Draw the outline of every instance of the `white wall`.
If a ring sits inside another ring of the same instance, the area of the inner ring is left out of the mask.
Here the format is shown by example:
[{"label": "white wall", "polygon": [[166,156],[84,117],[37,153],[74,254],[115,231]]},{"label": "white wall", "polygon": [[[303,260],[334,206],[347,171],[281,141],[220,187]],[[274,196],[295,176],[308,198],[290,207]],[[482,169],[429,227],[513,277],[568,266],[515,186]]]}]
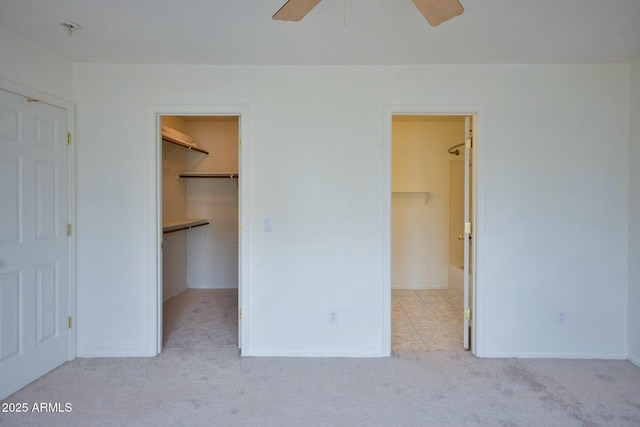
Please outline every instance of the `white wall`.
[{"label": "white wall", "polygon": [[0,77],[7,80],[68,100],[73,100],[72,64],[66,60],[1,27],[0,28],[0,56],[1,60]]},{"label": "white wall", "polygon": [[[464,117],[442,117],[398,116],[393,119],[392,164],[392,190],[395,194],[392,198],[391,259],[391,279],[392,289],[426,289],[449,288],[449,224],[450,220],[449,161],[453,156],[447,152],[448,148],[464,140]],[[422,197],[407,197],[407,191],[424,191],[429,192],[428,198]],[[462,242],[455,240],[461,246]]]},{"label": "white wall", "polygon": [[[525,66],[344,67],[223,67],[75,65],[78,110],[78,263],[79,309],[78,355],[147,355],[154,326],[148,322],[153,273],[150,260],[154,255],[147,224],[153,220],[153,171],[148,170],[148,107],[157,104],[249,104],[249,134],[243,142],[250,155],[245,176],[249,181],[249,220],[243,232],[249,233],[249,307],[242,319],[249,324],[245,355],[381,355],[383,347],[383,264],[384,104],[475,104],[483,106],[478,147],[478,301],[478,352],[485,356],[626,357],[628,278],[628,150],[629,114],[627,66],[623,65]],[[262,232],[262,218],[268,215],[274,218],[274,232]],[[566,310],[567,324],[555,325],[555,311]],[[338,310],[338,324],[327,323],[327,308]]]},{"label": "white wall", "polygon": [[630,145],[629,162],[630,172],[629,181],[630,185],[629,192],[629,283],[628,303],[629,323],[628,321],[629,359],[640,366],[640,224],[638,220],[640,216],[640,60],[630,65],[631,100],[630,123]]}]

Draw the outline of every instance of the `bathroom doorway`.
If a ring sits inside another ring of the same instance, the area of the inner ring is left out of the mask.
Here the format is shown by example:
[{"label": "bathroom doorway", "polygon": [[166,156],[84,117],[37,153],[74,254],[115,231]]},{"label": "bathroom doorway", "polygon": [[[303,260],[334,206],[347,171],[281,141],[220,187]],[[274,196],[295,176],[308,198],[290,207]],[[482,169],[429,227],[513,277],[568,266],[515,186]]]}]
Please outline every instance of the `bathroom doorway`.
[{"label": "bathroom doorway", "polygon": [[390,217],[390,235],[391,351],[462,351],[470,348],[471,288],[471,257],[472,177],[470,173],[473,115],[460,115],[393,114],[391,118]]}]

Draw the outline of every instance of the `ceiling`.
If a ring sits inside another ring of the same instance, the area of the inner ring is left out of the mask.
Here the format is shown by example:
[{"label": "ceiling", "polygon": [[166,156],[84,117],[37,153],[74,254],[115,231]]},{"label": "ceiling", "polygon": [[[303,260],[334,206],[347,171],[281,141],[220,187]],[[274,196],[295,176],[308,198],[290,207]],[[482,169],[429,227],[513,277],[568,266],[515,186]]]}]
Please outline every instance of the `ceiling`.
[{"label": "ceiling", "polygon": [[[466,10],[462,15],[437,27],[430,27],[411,0],[346,0],[346,26],[345,21],[345,0],[324,0],[300,22],[275,21],[270,18],[286,0],[0,0],[0,26],[76,63],[259,65],[365,65],[524,63],[589,63],[630,62],[640,58],[640,0],[460,0]],[[61,25],[61,21],[74,21],[83,28],[69,37]]]}]

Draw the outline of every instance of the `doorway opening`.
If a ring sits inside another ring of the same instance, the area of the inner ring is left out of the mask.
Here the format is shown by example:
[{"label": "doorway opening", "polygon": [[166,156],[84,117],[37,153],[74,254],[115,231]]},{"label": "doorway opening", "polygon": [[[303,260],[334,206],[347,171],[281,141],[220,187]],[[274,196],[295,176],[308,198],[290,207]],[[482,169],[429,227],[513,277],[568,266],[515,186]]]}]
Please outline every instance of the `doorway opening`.
[{"label": "doorway opening", "polygon": [[461,351],[471,349],[471,308],[473,304],[473,266],[472,226],[473,210],[472,137],[475,115],[391,114],[390,155],[389,249],[391,351]]},{"label": "doorway opening", "polygon": [[241,235],[243,190],[242,177],[242,113],[228,112],[212,114],[180,112],[157,114],[158,174],[158,201],[159,235],[157,320],[158,333],[157,352],[170,348],[242,348],[241,308],[242,304],[243,239]]}]

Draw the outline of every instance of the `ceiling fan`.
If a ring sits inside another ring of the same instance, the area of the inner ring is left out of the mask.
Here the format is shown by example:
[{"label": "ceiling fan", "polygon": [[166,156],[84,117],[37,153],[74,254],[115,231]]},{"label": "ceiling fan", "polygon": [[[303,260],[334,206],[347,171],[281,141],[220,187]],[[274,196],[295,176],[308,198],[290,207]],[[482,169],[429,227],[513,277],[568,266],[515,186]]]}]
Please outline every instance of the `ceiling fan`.
[{"label": "ceiling fan", "polygon": [[[416,6],[424,16],[431,26],[436,26],[457,16],[463,13],[464,9],[458,0],[412,0]],[[275,20],[294,21],[299,21],[315,7],[321,0],[289,0],[271,17]]]}]

